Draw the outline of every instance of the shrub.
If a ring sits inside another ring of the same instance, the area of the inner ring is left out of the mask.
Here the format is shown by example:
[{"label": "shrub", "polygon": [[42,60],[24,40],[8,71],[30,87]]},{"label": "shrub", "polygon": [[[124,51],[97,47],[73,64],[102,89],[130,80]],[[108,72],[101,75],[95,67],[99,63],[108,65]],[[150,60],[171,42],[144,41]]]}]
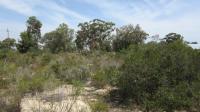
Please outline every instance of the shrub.
[{"label": "shrub", "polygon": [[30,93],[35,94],[37,92],[42,92],[44,90],[43,86],[45,82],[47,79],[42,75],[35,75],[31,77],[31,76],[24,75],[19,81],[17,86],[18,90],[18,92],[22,94],[22,95],[26,93]]},{"label": "shrub", "polygon": [[190,89],[195,87],[193,86],[199,85],[200,80],[199,77],[199,70],[195,69],[200,65],[194,62],[198,55],[196,55],[197,52],[182,42],[182,40],[179,40],[172,43],[167,44],[159,43],[158,44],[154,43],[149,43],[149,44],[133,46],[127,51],[124,64],[120,69],[122,73],[120,76],[118,85],[120,89],[121,97],[125,99],[132,99],[136,103],[142,106],[147,110],[161,110],[170,112],[174,110],[185,109],[191,110],[194,105],[195,105],[194,100],[198,96],[196,92],[200,89]]},{"label": "shrub", "polygon": [[117,81],[119,74],[119,73],[118,69],[114,67],[110,67],[110,68],[98,70],[92,77],[93,81],[93,84],[97,87],[101,88],[107,85],[117,86],[116,85]]},{"label": "shrub", "polygon": [[105,103],[101,101],[96,101],[98,102],[94,102],[90,104],[91,107],[93,112],[108,112],[108,105]]},{"label": "shrub", "polygon": [[67,64],[70,63],[70,62],[64,64],[61,62],[57,61],[53,64],[52,64],[51,68],[54,73],[56,78],[61,79],[59,80],[67,82],[72,83],[73,80],[84,81],[86,81],[88,79],[89,75],[89,68],[87,66],[81,65],[81,62],[79,65],[73,62],[74,64],[75,65],[71,64]]},{"label": "shrub", "polygon": [[50,54],[46,53],[44,54],[43,54],[40,61],[41,65],[46,65],[51,61],[52,57]]}]

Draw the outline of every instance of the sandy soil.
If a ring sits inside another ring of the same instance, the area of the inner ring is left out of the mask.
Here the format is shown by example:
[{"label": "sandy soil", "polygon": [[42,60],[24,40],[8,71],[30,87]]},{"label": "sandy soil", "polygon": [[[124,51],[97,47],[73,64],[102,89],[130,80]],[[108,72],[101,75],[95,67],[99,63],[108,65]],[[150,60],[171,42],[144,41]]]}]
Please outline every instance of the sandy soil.
[{"label": "sandy soil", "polygon": [[90,106],[88,105],[86,101],[82,95],[77,96],[76,94],[75,96],[75,88],[72,87],[72,85],[66,85],[59,87],[52,91],[46,91],[42,93],[39,93],[33,96],[30,96],[28,95],[23,98],[21,104],[21,111],[24,112],[91,112]]},{"label": "sandy soil", "polygon": [[[57,88],[51,91],[44,91],[43,93],[39,93],[33,96],[29,95],[27,95],[22,99],[21,104],[21,111],[24,112],[92,112],[89,103],[98,101],[98,96],[103,96],[108,94],[111,89],[110,87],[103,89],[97,89],[89,85],[85,87],[84,87],[80,94],[78,96],[76,95],[75,94],[76,89],[71,85],[64,85]],[[110,104],[108,104],[109,108],[109,112],[142,112],[138,110],[127,110],[123,108],[117,106],[113,106]]]}]

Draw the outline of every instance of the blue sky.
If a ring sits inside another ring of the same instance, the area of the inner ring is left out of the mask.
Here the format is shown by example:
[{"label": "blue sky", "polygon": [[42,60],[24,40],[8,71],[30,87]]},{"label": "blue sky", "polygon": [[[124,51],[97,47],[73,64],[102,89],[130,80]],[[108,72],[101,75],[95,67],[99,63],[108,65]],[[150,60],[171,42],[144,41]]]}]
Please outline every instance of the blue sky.
[{"label": "blue sky", "polygon": [[[199,35],[200,29],[200,0],[0,0],[0,39],[4,39],[6,36],[6,29],[9,28],[11,37],[18,39],[19,37],[19,33],[25,30],[26,26],[25,22],[29,16],[37,16],[39,20],[41,20],[43,24],[42,31],[43,34],[54,29],[61,23],[67,23],[71,28],[78,29],[77,26],[78,23],[91,20],[97,18],[102,19],[108,21],[113,21],[119,27],[123,25],[132,24],[134,25],[139,24],[147,32],[151,35],[159,34],[161,39],[165,35],[170,32],[176,32],[182,34],[185,38],[185,40],[192,41],[196,41],[200,43],[200,39]],[[194,45],[194,47],[200,47],[200,45]]]}]

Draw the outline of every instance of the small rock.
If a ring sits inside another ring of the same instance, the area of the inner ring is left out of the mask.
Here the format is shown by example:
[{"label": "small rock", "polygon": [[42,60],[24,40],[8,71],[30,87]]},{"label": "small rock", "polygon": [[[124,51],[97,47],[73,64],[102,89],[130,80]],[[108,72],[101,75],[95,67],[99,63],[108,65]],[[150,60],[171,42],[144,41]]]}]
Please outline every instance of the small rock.
[{"label": "small rock", "polygon": [[106,95],[108,92],[108,90],[104,89],[99,89],[95,91],[94,90],[94,94],[99,95]]}]

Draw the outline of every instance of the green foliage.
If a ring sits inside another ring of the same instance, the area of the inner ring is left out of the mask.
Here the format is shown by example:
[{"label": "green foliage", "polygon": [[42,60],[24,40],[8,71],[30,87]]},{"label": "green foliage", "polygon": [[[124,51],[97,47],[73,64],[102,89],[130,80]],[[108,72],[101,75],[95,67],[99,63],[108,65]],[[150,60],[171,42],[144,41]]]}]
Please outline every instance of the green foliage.
[{"label": "green foliage", "polygon": [[119,85],[121,92],[121,96],[125,99],[132,99],[136,103],[144,106],[148,110],[163,110],[171,112],[172,110],[187,109],[191,109],[195,104],[193,103],[195,98],[199,96],[197,94],[200,89],[193,90],[190,88],[194,88],[194,83],[200,82],[199,76],[199,72],[198,68],[199,64],[195,64],[193,60],[197,58],[196,52],[188,46],[181,40],[177,40],[172,43],[167,44],[157,43],[159,44],[153,43],[149,43],[145,45],[137,45],[133,46],[127,51],[127,55],[125,59],[125,63],[121,69],[122,73],[119,79]]},{"label": "green foliage", "polygon": [[77,33],[77,37],[75,41],[78,49],[82,50],[88,47],[90,50],[101,49],[104,45],[104,41],[107,41],[110,35],[113,30],[113,26],[115,25],[111,22],[107,22],[97,19],[95,19],[89,22],[81,23],[78,25],[80,28],[79,32],[78,30]]},{"label": "green foliage", "polygon": [[0,60],[3,60],[7,62],[8,61],[12,61],[16,60],[15,57],[16,59],[16,55],[18,55],[18,53],[12,50],[5,50],[7,51],[3,50],[0,50]]},{"label": "green foliage", "polygon": [[102,44],[101,50],[109,52],[113,51],[112,50],[112,44],[110,39],[109,39],[105,41],[103,41],[103,46]]},{"label": "green foliage", "polygon": [[96,72],[92,77],[93,81],[93,83],[96,87],[101,88],[107,85],[109,85],[116,86],[118,77],[119,76],[119,72],[117,68],[111,67],[109,68],[98,70]]},{"label": "green foliage", "polygon": [[102,101],[98,101],[96,102],[92,102],[90,105],[92,109],[93,112],[108,112],[108,105]]},{"label": "green foliage", "polygon": [[135,44],[139,44],[144,43],[144,39],[145,41],[148,35],[145,31],[143,31],[139,25],[134,26],[132,25],[127,25],[125,26],[124,26],[116,30],[116,37],[113,42],[113,50],[115,51],[119,51],[123,49],[126,49],[130,46],[128,45]]},{"label": "green foliage", "polygon": [[163,40],[165,40],[165,42],[170,43],[174,42],[178,40],[183,40],[183,36],[179,35],[181,34],[174,33],[170,33],[168,34],[167,34]]},{"label": "green foliage", "polygon": [[45,47],[45,48],[50,50],[50,52],[54,53],[58,53],[58,52],[66,50],[65,49],[65,42],[63,37],[62,39],[62,37],[58,32],[54,31],[47,33],[44,35]]},{"label": "green foliage", "polygon": [[34,75],[33,77],[27,76],[26,75],[22,77],[23,78],[19,80],[18,85],[17,87],[19,92],[22,94],[29,93],[33,93],[34,95],[34,93],[43,91],[44,87],[43,89],[43,85],[45,78],[46,77],[38,76]]},{"label": "green foliage", "polygon": [[[177,110],[185,110],[189,111],[200,110],[200,49],[193,49],[187,45],[180,34],[170,33],[160,42],[144,42],[147,38],[148,34],[141,29],[139,25],[135,26],[131,25],[124,26],[116,30],[116,35],[114,32],[114,23],[95,19],[89,22],[81,23],[79,25],[80,29],[77,33],[75,43],[73,42],[74,36],[74,30],[69,28],[66,24],[60,24],[58,28],[50,32],[45,34],[41,41],[44,43],[43,50],[39,44],[41,37],[41,31],[42,23],[33,16],[27,20],[27,31],[20,33],[20,41],[16,44],[14,39],[8,38],[0,42],[0,103],[1,111],[20,111],[20,100],[26,93],[33,94],[57,87],[58,85],[68,83],[73,84],[76,89],[75,95],[81,94],[82,87],[87,80],[91,80],[93,85],[99,88],[102,88],[108,85],[114,87],[119,87],[113,92],[119,99],[118,92],[125,101],[134,103],[142,107],[146,111],[162,111],[171,112]],[[102,101],[98,101],[91,104],[92,110],[96,112],[108,112],[108,105]],[[68,53],[76,49],[81,50],[87,50],[81,54],[77,52]],[[15,44],[19,52],[14,51]]]},{"label": "green foliage", "polygon": [[16,43],[15,44],[16,40],[11,38],[7,38],[5,39],[1,42],[0,43],[0,49],[3,49],[5,51],[6,50],[10,50],[14,48]]},{"label": "green foliage", "polygon": [[73,95],[78,96],[81,94],[81,93],[83,89],[83,83],[78,80],[72,80],[72,83],[75,89],[75,94]]},{"label": "green foliage", "polygon": [[56,61],[51,62],[50,64],[50,68],[52,71],[52,73],[54,73],[56,78],[61,80],[62,81],[72,83],[73,80],[84,81],[86,81],[88,78],[90,73],[88,72],[90,72],[86,62],[84,61],[86,61],[85,57],[79,56],[75,54],[67,55],[64,54],[64,55],[57,56],[55,60]]},{"label": "green foliage", "polygon": [[31,16],[27,21],[27,31],[21,33],[20,36],[21,40],[18,42],[17,47],[18,51],[21,53],[25,53],[29,51],[31,51],[38,50],[39,46],[38,44],[40,37],[41,39],[41,34],[40,29],[42,26],[41,22],[38,20],[37,19],[35,16]]},{"label": "green foliage", "polygon": [[28,37],[28,33],[26,32],[22,32],[20,35],[21,40],[18,42],[17,47],[18,51],[21,53],[25,53],[31,50],[32,49],[36,48],[37,46],[37,45],[33,39],[29,36]]},{"label": "green foliage", "polygon": [[50,62],[52,58],[51,54],[46,53],[42,55],[40,62],[41,65],[46,65]]},{"label": "green foliage", "polygon": [[66,51],[71,51],[73,48],[73,43],[72,41],[74,33],[73,29],[69,29],[67,25],[63,23],[64,24],[60,24],[60,25],[56,30],[45,34],[42,40],[45,45],[44,48],[49,50],[53,53],[57,53],[63,51],[63,52]]},{"label": "green foliage", "polygon": [[40,30],[42,26],[42,23],[34,16],[30,16],[32,17],[29,17],[26,23],[27,23],[27,33],[29,37],[34,38],[32,39],[36,42],[38,42],[41,37],[41,31]]},{"label": "green foliage", "polygon": [[78,67],[73,67],[66,64],[67,65],[64,65],[58,62],[57,62],[51,66],[51,70],[52,69],[54,73],[56,78],[60,79],[61,81],[65,81],[71,83],[71,81],[76,80],[82,81],[86,81],[89,75],[89,72],[87,68],[79,66],[80,67],[76,66]]}]

